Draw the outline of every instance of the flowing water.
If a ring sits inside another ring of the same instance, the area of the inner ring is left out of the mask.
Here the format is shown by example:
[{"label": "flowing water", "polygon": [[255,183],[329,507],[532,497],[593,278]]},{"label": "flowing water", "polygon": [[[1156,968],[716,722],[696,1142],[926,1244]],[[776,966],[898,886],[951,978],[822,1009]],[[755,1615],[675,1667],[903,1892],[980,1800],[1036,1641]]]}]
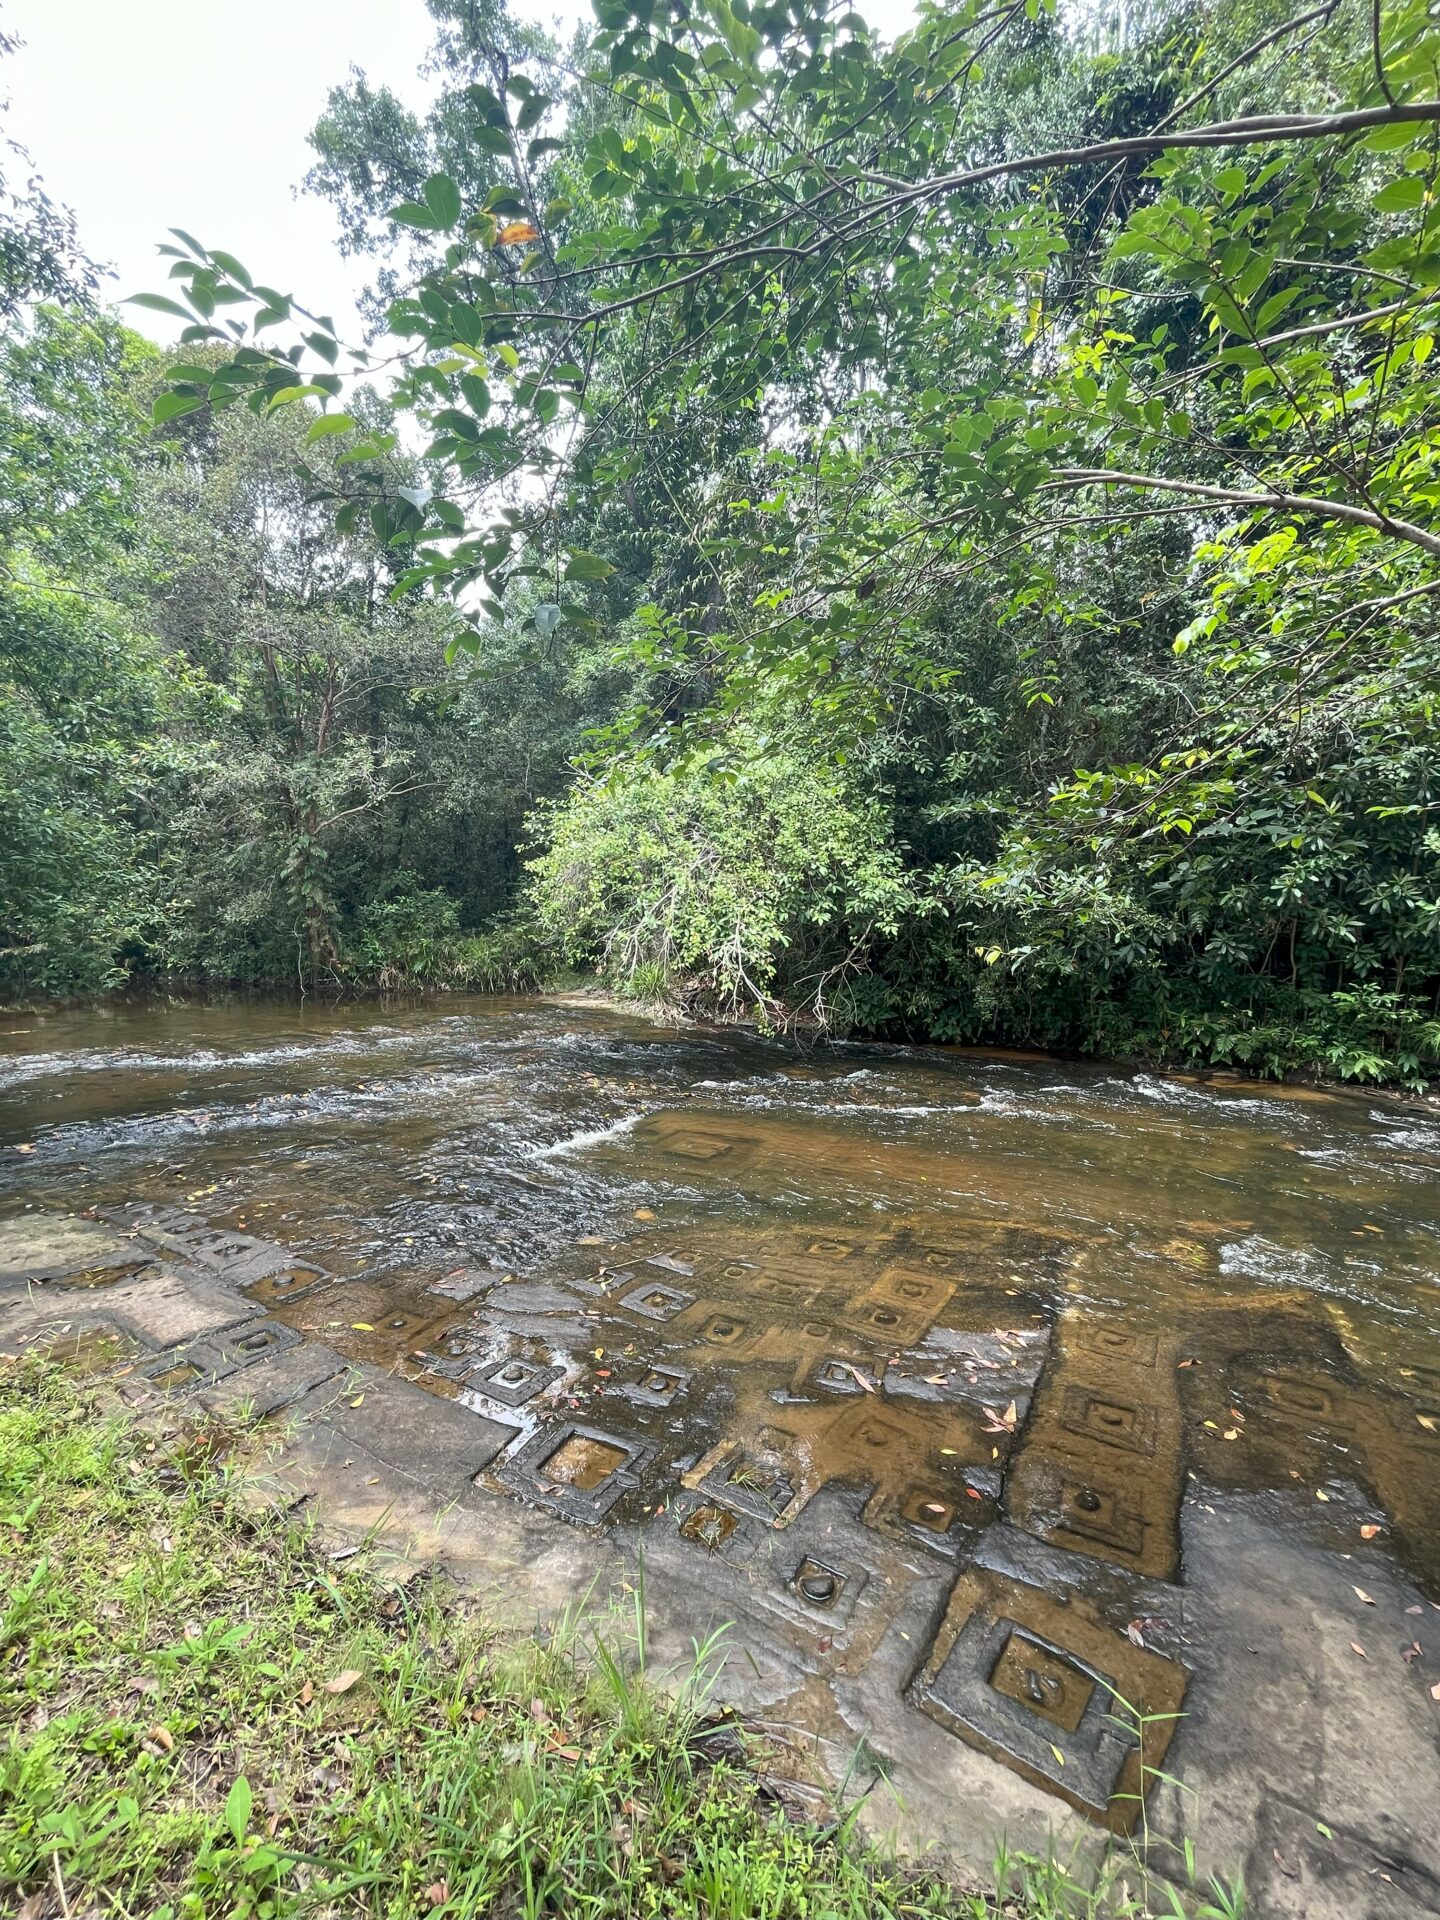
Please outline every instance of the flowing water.
[{"label": "flowing water", "polygon": [[[0,1019],[0,1211],[169,1208],[287,1249],[294,1266],[256,1286],[271,1312],[357,1361],[381,1364],[459,1405],[506,1418],[516,1440],[487,1483],[589,1525],[667,1525],[702,1553],[730,1553],[746,1527],[788,1528],[825,1489],[847,1488],[876,1550],[965,1569],[992,1526],[1046,1543],[1074,1564],[1161,1584],[1183,1583],[1182,1511],[1256,1511],[1318,1552],[1377,1556],[1440,1600],[1440,1119],[1418,1103],[992,1053],[845,1044],[807,1055],[751,1037],[669,1029],[593,1006],[477,997],[396,1007],[154,1004]],[[985,1668],[988,1688],[1045,1717],[1053,1755],[1086,1719],[1087,1662],[1018,1629]],[[816,1551],[787,1573],[801,1603],[822,1619],[846,1577]],[[948,1679],[941,1629],[921,1709],[961,1732],[975,1719]],[[1023,1770],[1076,1797],[1042,1753]]]}]

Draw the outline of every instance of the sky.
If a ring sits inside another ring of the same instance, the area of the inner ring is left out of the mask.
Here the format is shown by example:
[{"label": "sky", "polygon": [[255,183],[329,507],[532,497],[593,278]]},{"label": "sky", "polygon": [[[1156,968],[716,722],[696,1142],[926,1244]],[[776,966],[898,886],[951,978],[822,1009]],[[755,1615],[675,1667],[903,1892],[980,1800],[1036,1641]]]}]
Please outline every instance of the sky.
[{"label": "sky", "polygon": [[[359,337],[354,302],[366,265],[341,259],[327,203],[294,192],[311,161],[305,135],[323,109],[328,90],[355,65],[413,106],[423,105],[427,86],[416,75],[432,35],[424,0],[287,0],[284,6],[242,8],[216,0],[0,0],[0,25],[25,43],[0,72],[11,103],[7,131],[26,146],[51,196],[74,209],[86,251],[117,273],[105,286],[111,299],[163,289],[170,264],[155,253],[175,226],[237,255],[258,280],[296,295],[312,311],[332,313],[343,336]],[[584,0],[523,0],[516,10],[531,18],[563,22],[566,39],[581,15],[592,17]],[[161,340],[172,339],[180,324],[133,306],[123,310],[129,323]],[[891,34],[907,23],[907,0],[882,0],[863,10]]]}]

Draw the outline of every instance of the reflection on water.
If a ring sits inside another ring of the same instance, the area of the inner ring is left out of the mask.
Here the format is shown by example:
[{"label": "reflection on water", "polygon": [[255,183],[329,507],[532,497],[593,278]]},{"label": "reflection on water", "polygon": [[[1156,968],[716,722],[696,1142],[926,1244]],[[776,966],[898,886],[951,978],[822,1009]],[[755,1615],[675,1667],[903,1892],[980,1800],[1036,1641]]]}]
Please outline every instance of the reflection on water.
[{"label": "reflection on water", "polygon": [[[1187,1475],[1212,1499],[1269,1487],[1324,1501],[1339,1545],[1395,1552],[1440,1596],[1440,1243],[1434,1203],[1440,1124],[1414,1103],[960,1052],[841,1046],[804,1059],[751,1037],[678,1033],[598,1010],[480,998],[394,1009],[253,1004],[11,1016],[0,1025],[0,1207],[141,1207],[152,1220],[199,1219],[217,1267],[260,1241],[286,1250],[240,1283],[289,1327],[409,1376],[497,1424],[487,1483],[580,1522],[673,1527],[701,1553],[738,1554],[748,1528],[788,1528],[825,1486],[851,1487],[876,1541],[965,1566],[997,1521],[1106,1578],[1179,1581]],[[1105,1773],[1090,1666],[1065,1667],[1042,1617],[994,1614],[1008,1577],[981,1567],[962,1576],[915,1698],[924,1711],[1095,1811],[1045,1756],[1070,1741]],[[822,1617],[845,1606],[846,1573],[808,1552],[794,1575],[797,1601]],[[1175,1669],[1147,1674],[1137,1649],[1135,1687],[1165,1705]],[[1003,1717],[1029,1712],[1051,1729],[1038,1743]]]}]

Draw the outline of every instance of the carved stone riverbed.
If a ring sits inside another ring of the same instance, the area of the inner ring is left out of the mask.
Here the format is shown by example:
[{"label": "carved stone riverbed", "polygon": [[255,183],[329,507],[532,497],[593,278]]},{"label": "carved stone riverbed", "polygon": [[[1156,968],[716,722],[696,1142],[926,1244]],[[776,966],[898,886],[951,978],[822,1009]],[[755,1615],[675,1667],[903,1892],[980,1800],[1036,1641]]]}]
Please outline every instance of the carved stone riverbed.
[{"label": "carved stone riverbed", "polygon": [[722,1692],[778,1730],[804,1766],[865,1791],[871,1823],[983,1868],[999,1835],[1033,1848],[1054,1831],[1084,1871],[1123,1833],[1164,1873],[1182,1832],[1198,1833],[1203,1867],[1245,1871],[1256,1913],[1350,1920],[1440,1914],[1440,1224],[1440,1118],[1410,1103],[991,1055],[846,1046],[803,1058],[753,1039],[676,1032],[594,1008],[480,999],[393,1009],[163,1006],[0,1019],[0,1349],[45,1346],[115,1371],[132,1401],[197,1405],[265,1423],[257,1497],[309,1501],[327,1538],[378,1541],[396,1575],[439,1563],[520,1621],[614,1594],[644,1571],[653,1653],[662,1667],[719,1624],[732,1623]]}]

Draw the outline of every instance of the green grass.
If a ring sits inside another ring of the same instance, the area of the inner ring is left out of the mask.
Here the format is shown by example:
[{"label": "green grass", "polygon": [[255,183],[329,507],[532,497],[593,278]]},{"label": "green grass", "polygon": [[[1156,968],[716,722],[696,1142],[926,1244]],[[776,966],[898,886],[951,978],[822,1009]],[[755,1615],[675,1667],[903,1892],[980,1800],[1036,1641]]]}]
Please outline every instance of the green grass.
[{"label": "green grass", "polygon": [[998,1894],[975,1893],[892,1861],[854,1832],[854,1815],[819,1825],[787,1818],[765,1796],[765,1756],[705,1706],[718,1649],[703,1647],[685,1684],[662,1692],[644,1673],[643,1594],[632,1621],[568,1619],[540,1638],[500,1634],[453,1591],[390,1591],[357,1561],[331,1562],[292,1518],[246,1511],[227,1461],[233,1436],[198,1424],[161,1439],[126,1417],[100,1387],[31,1361],[0,1365],[0,1913],[48,1916],[568,1916],[700,1915],[712,1920],[864,1920],[930,1915],[976,1920],[999,1913],[1042,1920],[1096,1909],[1058,1863],[1001,1859]]}]

